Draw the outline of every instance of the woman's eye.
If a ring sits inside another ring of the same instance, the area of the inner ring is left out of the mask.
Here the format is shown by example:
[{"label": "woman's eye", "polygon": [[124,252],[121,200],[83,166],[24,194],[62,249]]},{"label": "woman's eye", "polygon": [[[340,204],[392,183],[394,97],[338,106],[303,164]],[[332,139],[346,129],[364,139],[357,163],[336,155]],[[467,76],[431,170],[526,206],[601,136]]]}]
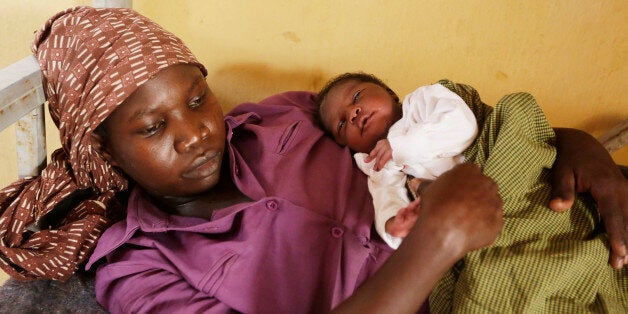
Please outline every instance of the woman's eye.
[{"label": "woman's eye", "polygon": [[162,119],[161,121],[158,122],[149,126],[143,130],[144,135],[149,136],[151,136],[155,134],[162,128],[165,123]]},{"label": "woman's eye", "polygon": [[203,98],[202,96],[200,97],[194,98],[190,103],[189,105],[191,108],[195,108],[199,107],[202,103]]}]

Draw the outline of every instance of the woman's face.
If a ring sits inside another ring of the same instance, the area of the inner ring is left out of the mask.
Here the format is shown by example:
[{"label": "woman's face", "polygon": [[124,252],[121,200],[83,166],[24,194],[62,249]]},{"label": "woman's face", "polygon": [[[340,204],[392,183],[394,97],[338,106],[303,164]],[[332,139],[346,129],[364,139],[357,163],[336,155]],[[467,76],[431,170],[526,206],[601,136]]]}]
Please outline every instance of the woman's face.
[{"label": "woman's face", "polygon": [[162,70],[154,77],[142,85],[104,121],[102,126],[106,132],[105,139],[99,138],[103,144],[100,151],[114,166],[118,167],[153,196],[187,196],[206,191],[218,183],[225,145],[225,129],[222,110],[207,84],[201,72],[195,65],[175,65]]},{"label": "woman's face", "polygon": [[354,151],[368,153],[374,148],[377,141],[386,138],[389,129],[401,116],[401,108],[392,96],[382,87],[374,83],[351,80],[341,83],[330,90],[321,106],[321,117],[325,128],[331,132],[336,142],[342,145],[347,146]]}]

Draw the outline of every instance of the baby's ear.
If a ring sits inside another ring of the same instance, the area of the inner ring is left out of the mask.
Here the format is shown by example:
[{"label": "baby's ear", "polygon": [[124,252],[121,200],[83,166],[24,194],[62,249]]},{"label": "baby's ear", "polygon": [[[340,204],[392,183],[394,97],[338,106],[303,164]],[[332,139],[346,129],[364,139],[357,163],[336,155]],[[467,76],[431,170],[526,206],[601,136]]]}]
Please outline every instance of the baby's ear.
[{"label": "baby's ear", "polygon": [[104,135],[93,132],[91,135],[91,144],[93,149],[104,159],[114,166],[117,166],[117,163],[107,148],[106,144],[106,139]]}]

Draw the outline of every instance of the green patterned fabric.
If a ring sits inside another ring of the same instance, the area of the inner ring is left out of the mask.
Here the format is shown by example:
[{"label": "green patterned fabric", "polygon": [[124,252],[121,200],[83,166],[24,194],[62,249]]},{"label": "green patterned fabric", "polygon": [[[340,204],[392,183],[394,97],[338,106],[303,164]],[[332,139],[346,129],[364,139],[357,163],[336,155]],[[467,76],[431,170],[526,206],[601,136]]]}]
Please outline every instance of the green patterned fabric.
[{"label": "green patterned fabric", "polygon": [[550,196],[548,173],[555,159],[554,133],[533,97],[525,92],[505,96],[492,108],[484,104],[475,90],[469,86],[443,80],[438,82],[460,95],[471,108],[478,120],[479,134],[475,142],[465,152],[466,161],[479,164],[484,174],[494,179],[498,184],[500,194],[504,202],[504,228],[494,244],[490,247],[469,253],[453,267],[437,285],[430,297],[430,308],[433,313],[463,312],[468,313],[576,313],[587,312],[628,313],[628,287],[627,270],[616,271],[608,264],[609,244],[602,227],[595,203],[588,197],[580,195],[571,210],[561,214],[551,211],[547,206]]}]

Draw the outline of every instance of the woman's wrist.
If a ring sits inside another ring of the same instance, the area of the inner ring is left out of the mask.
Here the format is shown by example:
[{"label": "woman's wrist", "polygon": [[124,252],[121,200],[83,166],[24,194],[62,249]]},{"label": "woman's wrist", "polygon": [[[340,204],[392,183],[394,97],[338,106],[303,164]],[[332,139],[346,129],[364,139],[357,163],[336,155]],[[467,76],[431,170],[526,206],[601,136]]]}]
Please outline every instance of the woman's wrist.
[{"label": "woman's wrist", "polygon": [[465,241],[466,235],[460,230],[454,227],[448,227],[448,225],[438,221],[432,221],[427,217],[420,217],[417,221],[414,228],[406,238],[404,242],[408,241],[408,238],[413,236],[423,240],[427,239],[427,243],[423,244],[427,250],[431,252],[434,257],[434,261],[448,269],[468,252],[470,251]]}]

